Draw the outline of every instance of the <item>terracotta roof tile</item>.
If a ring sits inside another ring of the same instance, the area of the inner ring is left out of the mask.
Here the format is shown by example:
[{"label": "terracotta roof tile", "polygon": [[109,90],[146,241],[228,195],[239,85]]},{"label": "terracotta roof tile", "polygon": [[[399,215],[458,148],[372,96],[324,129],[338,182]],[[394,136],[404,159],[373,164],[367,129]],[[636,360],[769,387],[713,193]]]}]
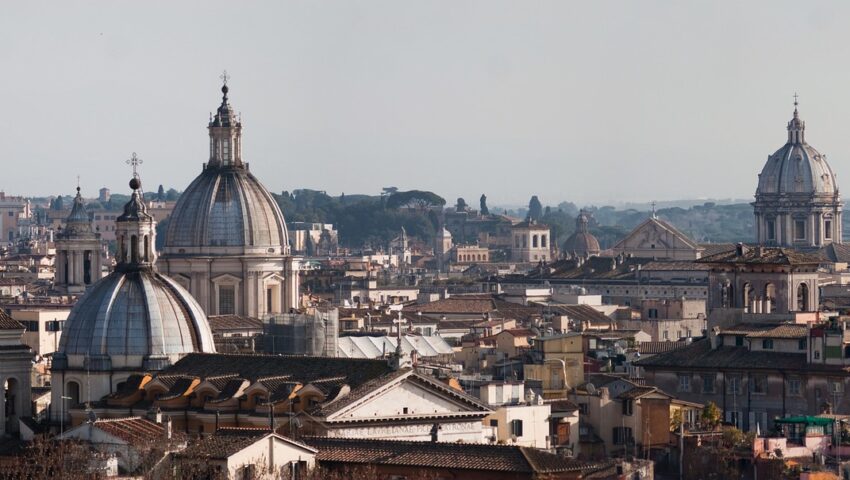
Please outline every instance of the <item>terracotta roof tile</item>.
[{"label": "terracotta roof tile", "polygon": [[307,437],[306,442],[320,450],[316,458],[321,463],[392,465],[427,468],[444,468],[448,469],[541,474],[545,473],[590,471],[598,466],[531,448],[515,446],[459,443],[428,442],[317,437]]},{"label": "terracotta roof tile", "polygon": [[99,419],[94,422],[95,427],[113,436],[131,444],[146,445],[163,440],[165,436],[165,430],[163,426],[141,417],[129,417],[131,418],[111,419]]}]

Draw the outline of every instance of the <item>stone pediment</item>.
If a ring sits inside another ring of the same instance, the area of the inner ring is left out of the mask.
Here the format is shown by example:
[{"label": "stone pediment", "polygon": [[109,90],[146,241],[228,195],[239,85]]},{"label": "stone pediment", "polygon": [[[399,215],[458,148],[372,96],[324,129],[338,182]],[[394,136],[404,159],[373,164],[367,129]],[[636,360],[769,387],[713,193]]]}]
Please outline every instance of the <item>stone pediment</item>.
[{"label": "stone pediment", "polygon": [[423,378],[414,372],[410,373],[369,392],[351,392],[358,395],[358,399],[327,415],[327,421],[346,421],[371,420],[377,417],[386,417],[460,414],[490,411],[487,406],[463,393]]}]

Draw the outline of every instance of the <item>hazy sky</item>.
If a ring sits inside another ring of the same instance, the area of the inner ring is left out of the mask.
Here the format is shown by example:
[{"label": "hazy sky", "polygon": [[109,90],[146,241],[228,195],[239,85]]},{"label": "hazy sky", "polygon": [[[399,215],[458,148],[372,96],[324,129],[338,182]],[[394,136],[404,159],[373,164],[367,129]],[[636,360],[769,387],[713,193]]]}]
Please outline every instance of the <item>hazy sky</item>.
[{"label": "hazy sky", "polygon": [[243,114],[244,158],[271,191],[312,188],[333,193],[378,193],[383,186],[434,190],[451,201],[463,195],[471,205],[485,191],[492,203],[525,203],[532,193],[547,203],[569,200],[584,203],[702,198],[751,198],[766,157],[785,142],[785,125],[791,116],[794,91],[800,94],[800,111],[807,124],[807,140],[827,156],[841,183],[850,172],[850,38],[848,2],[544,1],[389,1],[205,2],[4,2],[0,15],[0,142],[4,167],[0,187],[8,193],[25,195],[71,193],[80,174],[85,193],[93,197],[102,185],[124,193],[130,173],[124,161],[135,150],[144,161],[142,177],[148,190],[160,183],[184,189],[208,157],[206,122],[220,101],[220,71],[231,73],[231,104]]}]

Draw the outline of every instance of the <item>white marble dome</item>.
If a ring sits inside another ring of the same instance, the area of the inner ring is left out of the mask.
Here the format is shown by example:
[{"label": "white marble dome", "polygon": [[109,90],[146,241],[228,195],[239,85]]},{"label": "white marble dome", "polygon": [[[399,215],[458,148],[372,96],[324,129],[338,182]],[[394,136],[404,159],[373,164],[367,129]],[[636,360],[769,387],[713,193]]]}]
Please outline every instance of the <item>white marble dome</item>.
[{"label": "white marble dome", "polygon": [[796,107],[792,119],[788,124],[788,142],[769,157],[759,177],[757,194],[799,194],[803,195],[820,194],[832,194],[838,191],[835,176],[825,157],[805,141],[805,122],[800,119]]}]

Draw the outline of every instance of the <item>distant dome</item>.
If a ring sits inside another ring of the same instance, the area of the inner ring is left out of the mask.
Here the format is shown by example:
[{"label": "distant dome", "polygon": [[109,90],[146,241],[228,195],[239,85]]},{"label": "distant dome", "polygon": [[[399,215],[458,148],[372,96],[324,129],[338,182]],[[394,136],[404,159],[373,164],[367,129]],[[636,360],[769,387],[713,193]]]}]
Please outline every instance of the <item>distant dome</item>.
[{"label": "distant dome", "polygon": [[825,157],[805,141],[805,122],[800,119],[796,107],[792,119],[788,124],[788,140],[786,144],[769,157],[759,177],[757,195],[774,194],[800,194],[804,195],[821,194],[831,195],[838,192],[834,174]]},{"label": "distant dome", "polygon": [[595,236],[589,233],[588,228],[589,219],[588,215],[585,211],[581,211],[576,220],[576,230],[565,242],[563,246],[563,252],[570,255],[577,255],[582,257],[595,256],[599,255],[601,251],[599,243]]},{"label": "distant dome", "polygon": [[74,307],[66,323],[60,340],[59,351],[65,355],[83,355],[94,360],[104,369],[112,368],[115,357],[121,357],[121,362],[127,362],[125,356],[140,357],[141,365],[127,365],[156,370],[175,362],[189,352],[215,352],[212,334],[202,309],[186,290],[170,278],[150,270],[115,271],[92,286]]},{"label": "distant dome", "polygon": [[265,253],[269,248],[274,248],[279,255],[288,243],[284,218],[275,200],[264,186],[245,168],[226,167],[222,168],[207,167],[189,186],[181,196],[170,218],[165,240],[165,253],[178,253],[173,250],[178,247],[261,247]]}]

